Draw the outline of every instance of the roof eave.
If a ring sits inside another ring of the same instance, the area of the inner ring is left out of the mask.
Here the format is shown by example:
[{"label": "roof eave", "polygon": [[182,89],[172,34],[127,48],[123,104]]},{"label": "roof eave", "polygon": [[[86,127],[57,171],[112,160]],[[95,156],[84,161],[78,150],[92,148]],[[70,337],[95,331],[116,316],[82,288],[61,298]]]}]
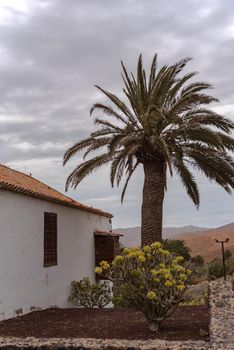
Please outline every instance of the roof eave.
[{"label": "roof eave", "polygon": [[120,237],[124,235],[116,232],[110,231],[106,231],[96,230],[95,232],[94,230],[94,235],[97,236],[107,236],[116,237]]},{"label": "roof eave", "polygon": [[3,189],[22,194],[32,197],[40,199],[45,200],[58,204],[65,206],[70,207],[95,214],[101,216],[112,218],[113,216],[111,213],[105,212],[99,209],[94,208],[86,206],[80,203],[78,204],[74,200],[74,204],[66,202],[67,201],[62,200],[52,197],[41,194],[38,193],[30,190],[27,190],[17,186],[3,182],[1,182],[0,185],[0,189]]}]

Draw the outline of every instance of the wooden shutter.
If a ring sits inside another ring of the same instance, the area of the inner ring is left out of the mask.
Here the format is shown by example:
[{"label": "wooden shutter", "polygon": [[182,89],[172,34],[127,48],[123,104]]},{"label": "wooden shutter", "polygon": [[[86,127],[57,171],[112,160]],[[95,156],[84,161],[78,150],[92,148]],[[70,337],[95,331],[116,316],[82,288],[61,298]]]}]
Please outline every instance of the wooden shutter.
[{"label": "wooden shutter", "polygon": [[44,267],[53,266],[53,265],[57,265],[57,214],[55,213],[51,213],[45,212],[44,215]]},{"label": "wooden shutter", "polygon": [[113,237],[108,237],[96,236],[95,239],[96,262],[96,266],[98,266],[102,260],[105,260],[109,262],[110,264],[114,258],[114,242]]},{"label": "wooden shutter", "polygon": [[[96,235],[95,238],[95,265],[98,266],[102,260],[104,260],[110,263],[112,262],[115,257],[119,252],[119,237]],[[97,275],[96,276],[97,279],[103,279],[103,276]]]}]

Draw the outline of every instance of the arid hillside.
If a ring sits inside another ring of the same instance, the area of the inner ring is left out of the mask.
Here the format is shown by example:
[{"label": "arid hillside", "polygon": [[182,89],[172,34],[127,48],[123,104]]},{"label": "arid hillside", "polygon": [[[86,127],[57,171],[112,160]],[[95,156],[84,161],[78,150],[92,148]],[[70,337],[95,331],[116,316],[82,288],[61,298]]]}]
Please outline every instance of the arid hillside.
[{"label": "arid hillside", "polygon": [[[120,233],[124,235],[121,237],[121,241],[124,245],[129,246],[140,246],[141,242],[140,231],[141,233],[141,229],[140,225],[135,227],[123,228],[118,228],[113,230]],[[189,232],[190,233],[199,231],[203,231],[207,230],[207,228],[190,225],[186,226],[180,227],[164,227],[163,230],[163,238],[174,238],[172,237],[178,234],[181,234]]]},{"label": "arid hillside", "polygon": [[204,231],[199,231],[195,233],[190,233],[175,235],[173,238],[181,239],[185,241],[187,246],[191,248],[192,252],[192,255],[197,255],[199,254],[204,257],[205,261],[209,261],[216,257],[216,256],[220,256],[221,252],[221,246],[215,242],[215,239],[222,240],[229,238],[229,243],[225,244],[225,248],[228,249],[234,253],[234,221],[233,223],[213,229]]},{"label": "arid hillside", "polygon": [[[204,257],[205,261],[209,261],[218,256],[220,256],[221,250],[220,244],[215,243],[215,239],[223,240],[229,237],[229,242],[225,246],[226,249],[228,249],[234,253],[234,222],[227,225],[212,229],[208,229],[195,226],[173,227],[163,229],[163,237],[166,238],[177,239],[181,239],[185,241],[187,246],[191,248],[193,256],[200,254]],[[124,235],[120,240],[127,246],[140,246],[140,227],[132,227],[134,228],[116,229],[116,231]]]}]

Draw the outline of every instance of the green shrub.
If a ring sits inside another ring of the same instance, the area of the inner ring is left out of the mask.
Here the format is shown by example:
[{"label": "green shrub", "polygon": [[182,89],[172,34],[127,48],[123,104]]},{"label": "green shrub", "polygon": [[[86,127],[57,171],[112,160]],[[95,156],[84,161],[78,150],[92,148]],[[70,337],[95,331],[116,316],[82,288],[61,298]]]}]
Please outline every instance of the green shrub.
[{"label": "green shrub", "polygon": [[104,261],[101,262],[99,267],[95,269],[96,273],[101,274],[115,283],[118,287],[119,296],[115,298],[115,302],[125,306],[134,308],[143,312],[150,325],[150,330],[158,331],[161,322],[166,318],[172,314],[182,299],[187,288],[188,280],[188,276],[192,272],[182,265],[183,257],[179,256],[175,257],[169,251],[162,248],[160,242],[155,242],[149,246],[145,246],[142,250],[137,248],[125,248],[122,255],[116,256],[111,265]]},{"label": "green shrub", "polygon": [[101,308],[104,307],[111,302],[112,297],[111,296],[111,289],[107,281],[100,284],[92,284],[87,276],[79,281],[72,281],[71,286],[71,292],[69,298],[69,302],[73,304],[74,306],[79,307],[92,308],[97,307]]},{"label": "green shrub", "polygon": [[195,256],[191,258],[191,262],[194,263],[195,266],[198,267],[203,267],[204,265],[204,258],[200,255],[196,255],[198,256]]},{"label": "green shrub", "polygon": [[[208,266],[208,276],[210,280],[214,280],[218,278],[223,277],[223,263],[221,258],[215,258]],[[225,259],[226,269],[226,273],[227,275],[232,274],[234,273],[234,259],[233,257],[229,257],[231,258]]]},{"label": "green shrub", "polygon": [[182,256],[185,260],[189,261],[191,257],[190,252],[191,254],[191,249],[185,245],[185,241],[181,240],[173,239],[166,239],[162,241],[162,245],[163,249],[169,250],[172,253],[178,256]]},{"label": "green shrub", "polygon": [[224,253],[225,259],[227,260],[231,258],[232,256],[232,252],[229,250],[225,250]]},{"label": "green shrub", "polygon": [[234,274],[234,257],[231,256],[228,260],[227,264],[228,274]]},{"label": "green shrub", "polygon": [[221,259],[219,258],[215,258],[210,264],[209,262],[208,269],[208,279],[210,280],[214,280],[223,276],[223,264]]}]

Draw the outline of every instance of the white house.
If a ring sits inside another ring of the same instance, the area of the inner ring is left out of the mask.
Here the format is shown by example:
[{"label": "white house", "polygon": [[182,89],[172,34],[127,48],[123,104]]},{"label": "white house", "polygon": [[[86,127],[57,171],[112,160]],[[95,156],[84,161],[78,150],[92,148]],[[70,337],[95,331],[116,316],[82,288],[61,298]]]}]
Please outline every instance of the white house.
[{"label": "white house", "polygon": [[0,164],[0,320],[9,318],[32,311],[38,308],[45,308],[53,306],[68,307],[68,299],[71,281],[80,279],[87,276],[95,282],[95,264],[102,259],[114,257],[118,235],[111,232],[111,214],[82,204],[66,196],[28,175],[11,169]]}]

